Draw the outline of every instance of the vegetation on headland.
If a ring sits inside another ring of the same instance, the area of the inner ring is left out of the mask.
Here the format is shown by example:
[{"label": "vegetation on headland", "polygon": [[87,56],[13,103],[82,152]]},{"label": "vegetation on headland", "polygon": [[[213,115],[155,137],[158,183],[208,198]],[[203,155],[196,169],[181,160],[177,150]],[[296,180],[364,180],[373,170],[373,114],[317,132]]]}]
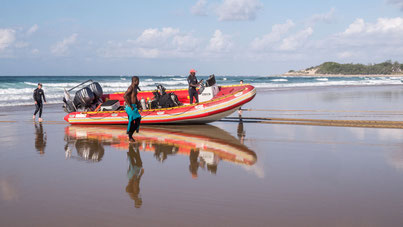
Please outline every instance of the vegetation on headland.
[{"label": "vegetation on headland", "polygon": [[294,74],[292,73],[303,74],[323,74],[346,75],[384,75],[403,74],[403,65],[398,62],[393,62],[390,60],[382,63],[365,65],[363,64],[342,64],[334,62],[326,62],[320,65],[315,67],[311,67],[304,70],[298,71],[291,70],[287,73]]}]

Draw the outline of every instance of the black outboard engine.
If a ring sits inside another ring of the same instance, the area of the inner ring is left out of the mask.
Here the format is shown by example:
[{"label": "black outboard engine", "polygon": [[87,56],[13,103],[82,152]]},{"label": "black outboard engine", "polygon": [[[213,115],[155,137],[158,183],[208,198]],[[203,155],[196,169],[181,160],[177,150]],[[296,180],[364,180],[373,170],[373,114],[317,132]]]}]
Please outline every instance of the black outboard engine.
[{"label": "black outboard engine", "polygon": [[[103,94],[103,90],[98,82],[93,82],[92,80],[88,80],[68,90],[64,89],[64,96],[63,100],[64,104],[64,110],[69,113],[76,111],[90,111],[95,109],[102,102],[101,98]],[[73,98],[71,97],[69,91],[82,87],[75,94]]]},{"label": "black outboard engine", "polygon": [[93,93],[95,97],[95,99],[97,99],[101,98],[103,94],[103,90],[99,83],[97,82],[93,82],[93,83],[87,86],[87,87],[91,88],[90,89]]},{"label": "black outboard engine", "polygon": [[75,94],[74,101],[73,101],[76,107],[78,108],[83,107],[81,108],[89,107],[95,99],[95,95],[94,94],[89,87],[84,87],[76,92]]}]

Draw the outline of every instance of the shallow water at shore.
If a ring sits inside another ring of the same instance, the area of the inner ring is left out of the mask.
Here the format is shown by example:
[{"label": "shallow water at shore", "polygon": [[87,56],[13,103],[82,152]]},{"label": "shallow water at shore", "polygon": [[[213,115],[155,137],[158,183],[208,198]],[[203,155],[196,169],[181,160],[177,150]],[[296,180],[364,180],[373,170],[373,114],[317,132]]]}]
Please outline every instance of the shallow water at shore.
[{"label": "shallow water at shore", "polygon": [[[30,119],[32,110],[26,107],[11,112],[0,112],[0,220],[0,226],[52,225],[63,226],[90,225],[107,226],[116,225],[127,226],[135,224],[145,226],[203,226],[207,225],[222,226],[398,226],[402,223],[403,192],[403,129],[383,129],[257,124],[253,123],[217,122],[210,125],[184,126],[144,126],[136,136],[137,142],[133,147],[127,143],[124,126],[69,126],[61,120],[64,114],[59,106],[48,106],[44,112],[46,122],[34,124]],[[403,97],[399,87],[378,87],[372,88],[307,89],[291,91],[259,92],[257,97],[243,108],[289,110],[377,110],[400,111],[399,106]],[[352,119],[344,113],[328,112],[321,116],[314,112],[303,113],[289,112],[245,112],[244,115],[265,117],[288,114],[305,118]],[[402,120],[402,115],[352,113],[358,118]]]}]

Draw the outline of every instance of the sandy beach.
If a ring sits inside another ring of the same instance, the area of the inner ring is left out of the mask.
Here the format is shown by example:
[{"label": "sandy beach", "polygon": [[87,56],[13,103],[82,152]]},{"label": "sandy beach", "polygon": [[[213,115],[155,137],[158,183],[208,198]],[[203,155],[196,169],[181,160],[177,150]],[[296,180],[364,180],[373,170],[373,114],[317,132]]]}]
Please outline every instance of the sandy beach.
[{"label": "sandy beach", "polygon": [[[45,122],[41,124],[31,121],[33,106],[0,108],[0,226],[130,226],[134,225],[145,226],[331,226],[400,226],[403,220],[403,142],[403,129],[353,127],[335,127],[308,125],[274,124],[227,122],[221,121],[206,125],[182,126],[144,126],[136,136],[138,143],[130,148],[126,140],[125,126],[85,127],[72,126],[63,121],[64,112],[59,104],[45,106],[44,115]],[[310,119],[403,121],[403,89],[399,86],[371,86],[367,87],[351,87],[301,88],[277,90],[269,89],[259,89],[256,98],[245,106],[244,117]]]}]

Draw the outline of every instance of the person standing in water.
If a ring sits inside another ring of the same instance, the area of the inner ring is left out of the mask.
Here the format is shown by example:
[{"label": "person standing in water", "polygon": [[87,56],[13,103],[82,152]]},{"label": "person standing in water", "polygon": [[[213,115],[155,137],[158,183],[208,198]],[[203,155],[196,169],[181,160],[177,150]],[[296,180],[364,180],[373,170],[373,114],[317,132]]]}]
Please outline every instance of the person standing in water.
[{"label": "person standing in water", "polygon": [[[242,106],[240,106],[238,110],[238,112],[239,120],[242,121]],[[243,85],[243,80],[240,80],[240,85]]]},{"label": "person standing in water", "polygon": [[34,90],[33,94],[33,98],[35,102],[36,109],[33,115],[33,119],[35,119],[36,115],[38,112],[39,110],[39,122],[42,122],[42,110],[43,108],[42,97],[44,102],[46,105],[46,99],[44,93],[44,92],[42,89],[42,84],[40,83],[38,83],[38,87]]},{"label": "person standing in water", "polygon": [[138,86],[139,84],[139,77],[135,76],[132,77],[132,82],[128,89],[127,90],[124,95],[125,105],[125,110],[128,116],[128,123],[127,132],[130,142],[135,142],[134,137],[133,139],[133,134],[135,131],[139,132],[140,123],[141,119],[141,115],[140,115],[137,107],[138,103],[137,94],[137,90],[140,90]]},{"label": "person standing in water", "polygon": [[188,92],[189,94],[190,104],[193,104],[193,96],[195,99],[196,103],[199,103],[198,97],[198,93],[197,93],[196,89],[198,85],[198,81],[196,77],[196,71],[197,70],[191,69],[189,73],[191,73],[190,74],[187,79],[189,86]]}]

